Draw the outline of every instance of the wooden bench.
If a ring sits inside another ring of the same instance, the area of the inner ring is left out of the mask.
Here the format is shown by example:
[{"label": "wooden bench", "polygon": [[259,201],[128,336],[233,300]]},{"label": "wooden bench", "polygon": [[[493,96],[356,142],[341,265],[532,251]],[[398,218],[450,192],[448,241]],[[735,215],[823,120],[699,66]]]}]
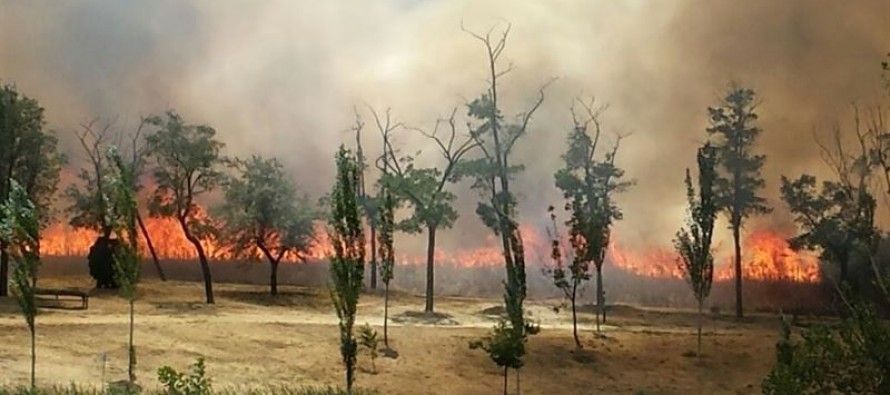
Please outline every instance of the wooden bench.
[{"label": "wooden bench", "polygon": [[63,308],[61,303],[64,299],[62,298],[77,298],[81,301],[80,309],[88,309],[88,301],[89,295],[85,292],[79,290],[69,289],[43,289],[39,288],[35,290],[35,296],[39,297],[44,296],[53,297],[56,302],[56,304],[52,306],[44,306],[42,307],[57,308]]}]

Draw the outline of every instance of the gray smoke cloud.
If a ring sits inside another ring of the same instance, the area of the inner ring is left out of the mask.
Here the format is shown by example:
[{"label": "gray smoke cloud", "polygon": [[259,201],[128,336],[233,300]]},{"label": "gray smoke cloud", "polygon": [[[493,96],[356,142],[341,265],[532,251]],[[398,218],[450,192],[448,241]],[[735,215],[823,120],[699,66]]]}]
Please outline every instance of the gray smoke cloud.
[{"label": "gray smoke cloud", "polygon": [[[352,144],[353,107],[372,125],[367,105],[382,110],[390,106],[395,117],[409,125],[430,128],[437,117],[448,114],[485,90],[486,64],[482,46],[460,30],[461,24],[480,32],[509,20],[513,28],[503,59],[515,67],[502,81],[505,114],[521,113],[535,98],[538,86],[557,76],[516,155],[528,168],[517,181],[525,221],[537,227],[546,224],[546,206],[560,202],[551,180],[572,119],[568,110],[573,98],[594,96],[609,107],[603,119],[608,131],[632,135],[623,141],[618,161],[638,185],[618,198],[626,218],[616,226],[616,240],[631,246],[668,245],[684,214],[683,169],[694,164],[694,150],[706,137],[706,107],[715,103],[730,79],[756,88],[762,97],[760,124],[765,131],[758,147],[766,156],[767,196],[778,211],[762,222],[788,225],[788,216],[778,198],[778,176],[808,172],[827,175],[811,137],[814,129],[825,131],[835,122],[849,122],[851,101],[870,104],[883,95],[879,63],[890,48],[890,1],[874,0],[843,2],[824,0],[756,1],[600,1],[578,0],[536,1],[409,0],[359,1],[171,1],[132,2],[91,0],[72,2],[40,0],[0,2],[0,78],[44,104],[50,124],[70,144],[75,126],[91,117],[119,117],[119,124],[133,126],[140,115],[175,109],[191,122],[214,125],[231,155],[263,154],[281,158],[304,190],[317,197],[329,189],[333,172],[332,154],[340,143]],[[472,211],[477,197],[463,185],[454,188],[460,195],[460,231],[441,232],[446,249],[477,244],[485,233]],[[424,163],[435,163],[434,147],[408,130],[397,136],[406,153],[422,150]],[[377,151],[376,131],[366,127],[366,151]],[[75,144],[68,145],[71,155],[78,155]]]}]

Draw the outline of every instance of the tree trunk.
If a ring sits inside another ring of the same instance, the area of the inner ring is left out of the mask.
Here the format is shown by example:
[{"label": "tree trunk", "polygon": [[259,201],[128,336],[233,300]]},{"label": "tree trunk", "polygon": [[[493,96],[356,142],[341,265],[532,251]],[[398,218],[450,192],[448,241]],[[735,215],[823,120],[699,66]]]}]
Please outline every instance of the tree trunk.
[{"label": "tree trunk", "polygon": [[370,282],[370,287],[373,291],[377,289],[377,268],[378,264],[377,259],[377,249],[376,245],[377,241],[376,232],[376,226],[372,225],[370,228],[371,234],[370,236],[371,240],[371,249]]},{"label": "tree trunk", "polygon": [[602,273],[602,266],[597,264],[596,269],[596,297],[597,307],[596,326],[597,332],[601,332],[600,323],[601,315],[604,323],[605,320],[605,308],[604,304],[605,302],[603,286]]},{"label": "tree trunk", "polygon": [[434,312],[434,259],[436,235],[436,227],[430,226],[427,228],[428,232],[427,261],[426,284],[426,297],[425,312],[430,313]]},{"label": "tree trunk", "polygon": [[7,253],[5,243],[0,243],[0,297],[8,296],[8,286],[9,256]]},{"label": "tree trunk", "polygon": [[741,253],[740,238],[740,223],[737,221],[733,221],[732,227],[734,243],[734,254],[735,252],[734,260],[735,278],[736,316],[739,319],[743,318],[742,281]]},{"label": "tree trunk", "polygon": [[32,392],[33,393],[36,387],[36,328],[36,324],[30,326],[31,338],[31,369],[30,384]]},{"label": "tree trunk", "polygon": [[354,378],[354,366],[347,364],[346,369],[347,392],[347,394],[351,395],[352,393],[352,389]]},{"label": "tree trunk", "polygon": [[576,346],[579,349],[583,348],[580,341],[577,328],[577,319],[576,304],[577,288],[577,284],[575,284],[572,289],[571,302],[572,311],[573,329],[573,334]]},{"label": "tree trunk", "polygon": [[212,286],[212,279],[211,272],[207,257],[202,245],[201,245],[199,240],[192,235],[188,230],[187,225],[181,219],[180,223],[187,239],[195,248],[198,254],[204,282],[205,290],[206,304],[215,304]]},{"label": "tree trunk", "polygon": [[278,270],[279,262],[274,260],[270,262],[271,266],[270,283],[270,292],[271,296],[278,296]]},{"label": "tree trunk", "polygon": [[697,355],[700,360],[702,356],[701,347],[702,349],[702,330],[703,308],[703,299],[698,300],[698,317],[697,340]]},{"label": "tree trunk", "polygon": [[389,286],[389,282],[385,280],[385,286],[384,309],[384,345],[387,349],[389,348],[388,341],[388,306]]},{"label": "tree trunk", "polygon": [[130,298],[129,303],[129,342],[128,349],[128,374],[130,383],[134,384],[136,380],[135,370],[136,362],[135,358],[134,337],[134,300]]},{"label": "tree trunk", "polygon": [[506,366],[504,366],[504,376],[503,391],[503,395],[508,395],[507,388],[508,390],[508,367]]},{"label": "tree trunk", "polygon": [[136,218],[142,234],[146,241],[146,244],[152,257],[157,273],[161,281],[166,281],[166,277],[164,272],[161,266],[155,249],[152,241],[150,237],[147,229],[140,215],[139,216],[137,212]]}]

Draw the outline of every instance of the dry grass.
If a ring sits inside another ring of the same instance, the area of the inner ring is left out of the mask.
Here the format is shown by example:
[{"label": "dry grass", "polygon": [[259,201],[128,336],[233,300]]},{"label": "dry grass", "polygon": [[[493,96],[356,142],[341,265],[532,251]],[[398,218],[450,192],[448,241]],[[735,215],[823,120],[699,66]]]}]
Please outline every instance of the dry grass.
[{"label": "dry grass", "polygon": [[[774,316],[755,316],[740,323],[721,315],[710,316],[705,332],[705,356],[701,361],[685,356],[695,346],[693,313],[669,309],[654,310],[619,306],[612,309],[604,336],[593,336],[591,309],[582,309],[581,317],[584,351],[573,350],[568,312],[553,312],[554,300],[542,300],[528,304],[532,318],[542,323],[544,331],[530,340],[527,364],[523,370],[522,383],[524,394],[568,394],[607,393],[684,394],[759,393],[759,383],[773,365],[779,320]],[[168,364],[183,369],[199,355],[206,356],[209,374],[218,386],[263,388],[273,385],[340,385],[343,374],[338,352],[336,321],[326,290],[315,287],[283,286],[280,298],[269,297],[265,286],[242,284],[217,284],[218,304],[209,307],[201,303],[203,291],[199,283],[182,281],[160,282],[149,279],[142,284],[137,310],[136,340],[138,356],[138,376],[144,388],[153,388],[157,367]],[[437,301],[438,316],[416,314],[424,306],[420,297],[398,292],[392,302],[391,313],[399,322],[390,323],[391,344],[399,353],[399,359],[380,358],[377,362],[379,374],[359,373],[358,385],[388,394],[499,394],[502,373],[482,353],[469,350],[466,343],[483,335],[493,322],[500,298],[442,298]],[[107,382],[125,378],[126,304],[112,293],[93,289],[89,311],[50,310],[38,317],[38,381],[43,385],[97,385],[103,380],[99,354],[108,353]],[[27,377],[28,343],[25,327],[11,300],[0,301],[0,385],[23,385]],[[357,324],[368,322],[381,331],[382,298],[376,293],[362,297]],[[41,286],[91,289],[91,281],[81,276],[42,278]],[[359,364],[367,368],[371,361],[362,355]]]}]

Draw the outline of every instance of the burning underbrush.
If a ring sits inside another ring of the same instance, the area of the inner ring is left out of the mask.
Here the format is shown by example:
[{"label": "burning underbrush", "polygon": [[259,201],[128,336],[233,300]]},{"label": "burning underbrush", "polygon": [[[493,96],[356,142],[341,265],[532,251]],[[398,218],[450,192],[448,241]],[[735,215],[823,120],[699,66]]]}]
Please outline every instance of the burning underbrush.
[{"label": "burning underbrush", "polygon": [[[774,232],[761,230],[750,233],[743,243],[743,269],[745,302],[747,310],[821,310],[829,304],[827,295],[832,294],[822,285],[820,268],[816,257],[791,250],[783,236]],[[611,245],[604,269],[606,298],[611,303],[631,303],[651,306],[678,307],[693,306],[693,299],[679,267],[676,254],[668,247],[634,249],[626,247],[619,241]],[[497,297],[501,296],[504,273],[496,240],[492,239],[485,246],[449,252],[436,251],[436,292],[441,296]],[[94,232],[83,230],[71,230],[59,225],[47,229],[41,242],[42,253],[49,258],[43,272],[50,275],[87,275],[86,255],[96,236]],[[194,260],[194,249],[183,237],[175,221],[160,219],[148,219],[146,225],[169,278],[196,282],[200,277],[200,270]],[[279,270],[279,283],[325,287],[328,275],[326,261],[328,247],[323,230],[319,229],[318,243],[302,260],[292,256]],[[536,299],[559,298],[559,292],[541,272],[549,263],[550,241],[532,228],[522,228],[527,252],[529,296]],[[225,249],[210,242],[204,243],[209,255],[214,258],[213,273],[214,281],[264,284],[268,282],[269,268],[261,259],[254,262],[233,261]],[[395,288],[420,295],[425,289],[425,255],[399,256],[394,283]],[[734,298],[732,281],[734,277],[731,255],[719,255],[710,305],[717,309],[729,310]],[[583,303],[592,302],[592,287],[583,297]],[[154,276],[152,265],[143,265],[146,276]]]}]

